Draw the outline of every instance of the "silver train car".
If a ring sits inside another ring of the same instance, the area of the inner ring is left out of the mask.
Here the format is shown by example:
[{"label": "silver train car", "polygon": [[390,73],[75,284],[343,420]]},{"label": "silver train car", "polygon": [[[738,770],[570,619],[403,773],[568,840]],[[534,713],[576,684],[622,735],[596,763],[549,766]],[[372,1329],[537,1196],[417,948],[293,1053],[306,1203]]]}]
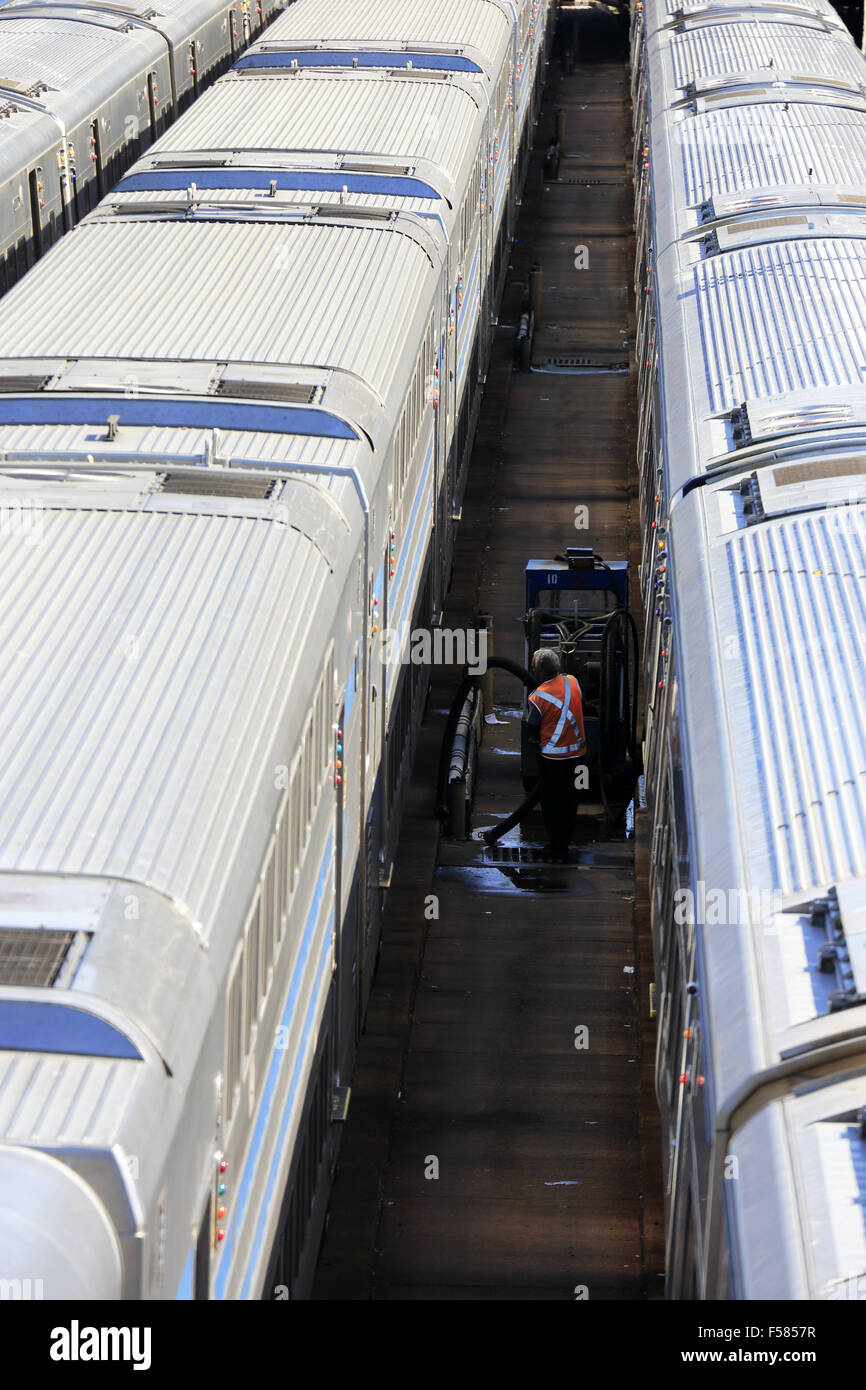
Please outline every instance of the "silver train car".
[{"label": "silver train car", "polygon": [[281,7],[277,0],[162,0],[155,5],[61,0],[7,0],[0,12],[0,294],[13,284],[58,238],[92,209],[122,174],[214,76],[225,69]]},{"label": "silver train car", "polygon": [[651,827],[651,883],[658,1021],[657,1088],[663,1122],[669,1297],[692,1299],[864,1299],[866,1293],[866,377],[866,64],[834,11],[824,0],[768,0],[748,8],[730,0],[650,0],[632,6],[641,490],[646,645],[646,785]]},{"label": "silver train car", "polygon": [[395,635],[437,622],[518,192],[524,176],[549,32],[549,6],[536,0],[300,0],[155,144],[116,189],[0,304],[0,504],[5,696],[0,708],[0,1274],[7,1288],[41,1279],[45,1298],[227,1299],[303,1297],[310,1291],[356,1046],[373,975],[401,805],[428,678]]}]

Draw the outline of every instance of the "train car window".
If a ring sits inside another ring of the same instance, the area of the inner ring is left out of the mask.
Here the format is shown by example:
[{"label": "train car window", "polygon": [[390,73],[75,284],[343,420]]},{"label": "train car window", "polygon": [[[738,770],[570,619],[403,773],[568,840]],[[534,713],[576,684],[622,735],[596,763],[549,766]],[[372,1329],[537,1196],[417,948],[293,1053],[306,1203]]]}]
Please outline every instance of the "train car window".
[{"label": "train car window", "polygon": [[313,701],[312,719],[311,724],[312,730],[310,762],[311,766],[312,799],[313,809],[318,805],[318,793],[321,780],[321,759],[320,755],[321,737],[321,683],[320,683]]},{"label": "train car window", "polygon": [[297,759],[291,781],[291,817],[292,821],[290,842],[292,847],[292,856],[290,868],[290,875],[291,891],[295,887],[301,860],[301,853],[303,842],[301,783],[301,758]]},{"label": "train car window", "polygon": [[668,1115],[672,1116],[677,1083],[681,1070],[679,1064],[682,1047],[682,1008],[683,1004],[682,975],[679,947],[679,934],[675,928],[670,931],[668,961],[668,986],[669,1006],[665,1022],[663,1043],[666,1071],[666,1087],[665,1098]]},{"label": "train car window", "polygon": [[330,765],[333,699],[334,689],[334,651],[331,645],[326,662],[322,688],[322,738],[321,757],[322,777],[326,776]]},{"label": "train car window", "polygon": [[243,966],[242,946],[239,946],[229,978],[229,984],[227,994],[227,1009],[225,1051],[225,1121],[228,1126],[235,1112],[236,1093],[239,1082],[242,1050],[242,996]]},{"label": "train car window", "polygon": [[305,814],[307,832],[312,824],[314,801],[313,786],[315,774],[314,769],[312,719],[308,719],[304,739],[304,774]]},{"label": "train car window", "polygon": [[284,798],[276,836],[276,857],[275,880],[276,890],[274,916],[275,935],[274,948],[275,957],[277,947],[282,940],[286,922],[290,872],[290,848],[289,833],[291,817],[290,812],[290,800],[288,792]]},{"label": "train car window", "polygon": [[267,991],[269,973],[273,967],[275,944],[278,937],[277,918],[277,894],[278,836],[273,835],[267,857],[261,892],[261,942],[260,957],[261,961],[259,987],[260,997],[264,997]]},{"label": "train car window", "polygon": [[260,896],[257,895],[245,927],[244,954],[244,1027],[243,1031],[245,1056],[251,1052],[257,1022],[258,1000],[259,960]]}]

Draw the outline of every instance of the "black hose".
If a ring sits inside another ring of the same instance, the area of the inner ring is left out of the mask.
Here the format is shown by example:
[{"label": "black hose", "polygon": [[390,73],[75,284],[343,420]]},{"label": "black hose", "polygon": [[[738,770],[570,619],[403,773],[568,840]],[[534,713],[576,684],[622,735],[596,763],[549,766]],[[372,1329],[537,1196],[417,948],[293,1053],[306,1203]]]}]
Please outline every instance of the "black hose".
[{"label": "black hose", "polygon": [[501,822],[485,831],[482,837],[483,841],[489,845],[493,844],[503,835],[515,827],[534,807],[540,799],[541,793],[541,779],[539,778],[526,798],[511,815]]},{"label": "black hose", "polygon": [[[481,679],[481,673],[466,673],[463,678],[451,705],[447,719],[441,747],[437,783],[437,795],[436,816],[441,819],[448,819],[448,776],[450,768],[450,750],[463,705],[470,690]],[[505,670],[516,676],[529,688],[533,687],[533,681],[525,667],[505,657],[491,657],[487,662],[488,668]]]}]

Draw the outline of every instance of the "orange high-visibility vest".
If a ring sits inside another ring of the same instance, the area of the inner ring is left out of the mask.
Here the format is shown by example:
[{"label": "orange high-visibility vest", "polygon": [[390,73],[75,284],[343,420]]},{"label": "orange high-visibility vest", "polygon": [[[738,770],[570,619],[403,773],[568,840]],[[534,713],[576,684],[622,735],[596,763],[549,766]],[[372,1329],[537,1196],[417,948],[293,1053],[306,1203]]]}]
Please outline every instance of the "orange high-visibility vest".
[{"label": "orange high-visibility vest", "polygon": [[586,751],[581,692],[579,684],[573,675],[560,675],[541,685],[529,696],[529,700],[541,714],[540,749],[543,756],[549,758],[575,758]]}]

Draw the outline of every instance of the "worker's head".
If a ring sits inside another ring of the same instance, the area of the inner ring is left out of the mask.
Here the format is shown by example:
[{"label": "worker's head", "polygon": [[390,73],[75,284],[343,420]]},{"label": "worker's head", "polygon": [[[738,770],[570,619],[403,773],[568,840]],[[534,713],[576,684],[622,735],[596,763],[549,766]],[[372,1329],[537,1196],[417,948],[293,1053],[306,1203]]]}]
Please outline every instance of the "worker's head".
[{"label": "worker's head", "polygon": [[534,653],[531,664],[531,674],[538,683],[542,683],[552,679],[561,673],[561,664],[559,655],[555,650],[547,648],[541,648]]}]

